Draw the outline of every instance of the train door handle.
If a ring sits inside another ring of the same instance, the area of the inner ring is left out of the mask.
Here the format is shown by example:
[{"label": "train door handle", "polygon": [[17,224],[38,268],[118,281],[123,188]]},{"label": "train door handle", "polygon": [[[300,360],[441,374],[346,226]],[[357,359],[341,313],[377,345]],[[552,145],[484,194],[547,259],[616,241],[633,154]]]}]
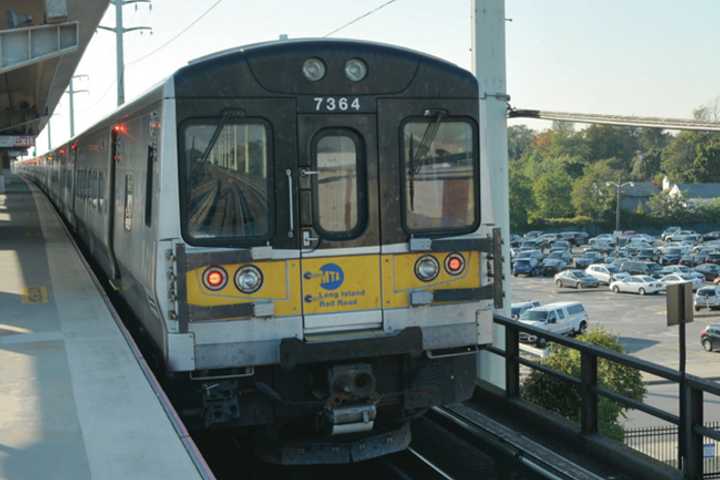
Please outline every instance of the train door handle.
[{"label": "train door handle", "polygon": [[300,171],[301,175],[305,176],[318,175],[319,172],[314,170],[306,169],[301,169]]},{"label": "train door handle", "polygon": [[303,246],[308,248],[312,246],[313,243],[319,241],[319,237],[313,237],[310,231],[311,230],[304,230],[302,236],[302,238]]}]

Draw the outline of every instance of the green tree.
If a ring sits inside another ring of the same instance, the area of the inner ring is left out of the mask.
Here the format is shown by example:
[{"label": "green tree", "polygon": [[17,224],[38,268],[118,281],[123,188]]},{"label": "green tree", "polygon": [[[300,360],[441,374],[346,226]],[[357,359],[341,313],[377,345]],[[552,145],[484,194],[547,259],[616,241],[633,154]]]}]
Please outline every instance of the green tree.
[{"label": "green tree", "polygon": [[[577,387],[547,375],[535,369],[524,383],[522,393],[523,398],[574,421],[579,421],[582,404],[582,398]],[[639,371],[613,362],[598,359],[598,383],[610,390],[639,401],[643,399],[646,391]],[[622,440],[624,433],[621,422],[625,417],[626,408],[615,402],[604,397],[599,397],[598,420],[600,432],[614,439]],[[549,357],[542,361],[543,365],[570,376],[580,379],[581,369],[581,356],[579,351],[553,344]],[[598,328],[593,328],[577,339],[623,354],[623,349],[617,338],[605,330]]]},{"label": "green tree", "polygon": [[532,189],[535,208],[533,209],[531,217],[535,219],[540,219],[566,217],[573,216],[574,212],[572,206],[570,193],[572,188],[572,179],[563,169],[556,166],[537,177],[533,183]]},{"label": "green tree", "polygon": [[673,221],[681,221],[688,213],[688,209],[681,197],[675,196],[671,196],[666,193],[661,191],[651,197],[648,202],[647,207],[651,215],[661,218],[673,219]]},{"label": "green tree", "polygon": [[531,148],[535,138],[535,132],[526,126],[524,125],[516,125],[508,127],[508,151],[510,161],[521,159]]},{"label": "green tree", "polygon": [[595,220],[607,218],[614,211],[616,198],[614,189],[606,187],[606,182],[611,181],[617,182],[622,180],[623,171],[613,167],[615,159],[607,159],[602,161],[597,161],[586,168],[584,175],[573,183],[571,198],[573,206],[577,215],[588,216]]},{"label": "green tree", "polygon": [[638,128],[632,127],[626,127],[603,125],[592,125],[584,130],[583,134],[589,150],[589,161],[595,161],[614,157],[622,160],[623,169],[628,173],[630,172],[630,162],[640,148]]},{"label": "green tree", "polygon": [[672,181],[682,183],[694,181],[695,173],[693,165],[695,161],[696,151],[696,146],[701,140],[701,133],[692,131],[683,131],[676,136],[663,151],[661,157],[661,168],[669,177]]},{"label": "green tree", "polygon": [[510,172],[509,185],[510,227],[511,231],[516,232],[520,231],[527,226],[529,213],[532,209],[534,204],[532,190],[532,183],[529,178],[522,174],[520,170],[511,167]]},{"label": "green tree", "polygon": [[720,135],[716,134],[702,134],[702,141],[695,145],[695,157],[692,165],[693,169],[693,180],[697,182],[720,182]]}]

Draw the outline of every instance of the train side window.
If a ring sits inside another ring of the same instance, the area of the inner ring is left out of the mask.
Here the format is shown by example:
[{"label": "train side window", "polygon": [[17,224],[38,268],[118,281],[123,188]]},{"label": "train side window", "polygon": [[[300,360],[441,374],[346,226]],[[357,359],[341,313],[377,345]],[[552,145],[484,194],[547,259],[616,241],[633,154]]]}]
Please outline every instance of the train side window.
[{"label": "train side window", "polygon": [[153,182],[154,168],[156,156],[156,147],[149,145],[148,147],[146,171],[145,207],[145,224],[147,227],[151,227],[152,221],[152,211],[153,189]]},{"label": "train side window", "polygon": [[364,166],[362,144],[361,139],[353,132],[347,129],[327,129],[319,132],[313,140],[312,149],[317,175],[314,180],[315,184],[314,214],[317,221],[316,227],[322,236],[328,238],[352,238],[362,230],[365,210],[363,206],[365,195],[365,185],[362,167]]},{"label": "train side window", "polygon": [[124,227],[126,231],[131,231],[132,227],[133,208],[134,192],[134,180],[132,174],[127,174],[125,177],[125,189],[124,212]]},{"label": "train side window", "polygon": [[236,241],[256,243],[270,238],[272,233],[273,206],[272,169],[270,163],[271,153],[270,130],[263,120],[244,119],[228,119],[218,124],[209,119],[193,121],[183,128],[184,144],[183,160],[184,164],[183,207],[185,233],[197,244],[212,244]]},{"label": "train side window", "polygon": [[436,232],[448,233],[455,232],[467,232],[475,230],[479,224],[479,161],[476,146],[477,133],[474,124],[466,120],[449,118],[443,119],[411,119],[402,126],[402,139],[403,177],[402,181],[404,212],[403,219],[404,227],[409,233]]}]

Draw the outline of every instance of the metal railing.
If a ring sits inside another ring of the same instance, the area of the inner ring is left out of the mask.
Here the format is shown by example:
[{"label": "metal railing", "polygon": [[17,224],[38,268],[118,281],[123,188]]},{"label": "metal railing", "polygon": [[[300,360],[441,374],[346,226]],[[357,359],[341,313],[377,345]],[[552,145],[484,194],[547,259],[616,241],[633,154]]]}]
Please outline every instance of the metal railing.
[{"label": "metal railing", "polygon": [[[670,465],[677,466],[678,437],[679,433],[677,425],[655,426],[625,429],[623,441],[625,445],[631,448]],[[720,458],[718,454],[718,441],[711,438],[703,438],[704,462],[703,477],[707,479],[720,478]],[[705,427],[716,430],[720,429],[720,421],[705,422]]]},{"label": "metal railing", "polygon": [[[691,375],[681,375],[678,371],[594,345],[532,327],[496,314],[495,323],[504,326],[506,334],[505,349],[489,346],[484,349],[504,358],[506,367],[505,378],[506,384],[505,395],[511,399],[520,399],[521,389],[520,365],[523,365],[575,386],[580,394],[582,406],[580,413],[580,430],[582,434],[598,434],[598,402],[600,397],[605,397],[627,408],[640,411],[669,423],[677,427],[676,461],[672,465],[681,469],[687,479],[703,479],[703,437],[720,441],[720,431],[712,424],[706,426],[703,422],[703,398],[705,393],[720,396],[720,384]],[[680,395],[684,396],[684,402],[680,402],[680,416],[626,396],[605,387],[598,382],[598,362],[599,358],[656,376],[678,385]],[[579,378],[564,373],[520,356],[520,331],[529,333],[539,338],[579,351],[581,356],[581,370]]]}]

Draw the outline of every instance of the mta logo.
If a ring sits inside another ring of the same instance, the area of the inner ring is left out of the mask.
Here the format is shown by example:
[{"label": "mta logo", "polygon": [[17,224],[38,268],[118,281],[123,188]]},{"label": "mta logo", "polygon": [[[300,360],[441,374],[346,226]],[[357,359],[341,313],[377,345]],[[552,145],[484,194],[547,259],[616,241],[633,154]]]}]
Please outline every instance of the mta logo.
[{"label": "mta logo", "polygon": [[344,272],[339,266],[333,263],[329,263],[319,267],[322,273],[321,288],[328,290],[334,290],[340,287],[344,280]]}]

